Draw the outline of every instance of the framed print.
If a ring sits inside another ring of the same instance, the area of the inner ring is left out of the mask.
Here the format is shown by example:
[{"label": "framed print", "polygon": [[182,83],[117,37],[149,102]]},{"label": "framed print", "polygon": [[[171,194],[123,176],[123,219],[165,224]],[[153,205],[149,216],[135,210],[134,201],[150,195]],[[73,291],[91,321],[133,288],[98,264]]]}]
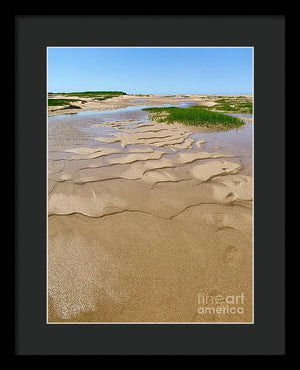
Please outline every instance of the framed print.
[{"label": "framed print", "polygon": [[[16,251],[16,354],[87,355],[285,355],[284,318],[284,210],[285,18],[281,15],[256,16],[228,15],[103,15],[16,16],[16,89],[15,93],[17,194]],[[271,172],[281,174],[272,180]]]}]

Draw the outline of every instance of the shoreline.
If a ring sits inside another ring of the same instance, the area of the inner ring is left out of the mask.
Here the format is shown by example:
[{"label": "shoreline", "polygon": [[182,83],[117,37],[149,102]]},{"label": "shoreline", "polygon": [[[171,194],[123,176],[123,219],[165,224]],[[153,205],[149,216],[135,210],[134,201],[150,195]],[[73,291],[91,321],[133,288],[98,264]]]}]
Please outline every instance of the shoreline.
[{"label": "shoreline", "polygon": [[[48,117],[64,114],[75,114],[87,111],[102,111],[125,108],[131,106],[166,104],[178,104],[186,102],[196,103],[197,105],[210,106],[214,105],[212,99],[213,95],[198,95],[200,94],[189,95],[183,98],[179,96],[171,97],[164,95],[155,94],[145,97],[134,95],[123,95],[102,101],[94,101],[91,99],[86,99],[86,104],[80,104],[80,109],[66,109],[54,107],[48,107]],[[74,99],[74,97],[70,97],[68,98],[63,95],[55,94],[51,98],[59,99],[63,98],[67,100],[70,99]],[[224,95],[224,97],[231,97],[236,95]],[[252,97],[249,95],[242,95],[247,98]],[[131,101],[136,100],[138,101]]]}]

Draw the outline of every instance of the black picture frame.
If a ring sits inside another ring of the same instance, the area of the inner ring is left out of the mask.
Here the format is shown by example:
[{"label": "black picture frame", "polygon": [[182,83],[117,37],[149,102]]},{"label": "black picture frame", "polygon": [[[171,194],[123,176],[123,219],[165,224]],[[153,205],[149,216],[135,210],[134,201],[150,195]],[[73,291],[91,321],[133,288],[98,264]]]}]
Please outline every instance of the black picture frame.
[{"label": "black picture frame", "polygon": [[[14,353],[20,355],[285,355],[285,122],[285,16],[281,14],[250,15],[236,14],[232,15],[188,14],[136,14],[132,15],[110,14],[64,14],[57,15],[35,14],[14,14],[15,46],[15,104],[13,112],[15,120],[15,321]],[[254,154],[255,203],[254,214],[255,286],[254,324],[163,325],[112,325],[108,324],[92,325],[46,325],[46,115],[46,46],[254,46],[255,149]],[[272,157],[264,150],[268,145],[273,145]],[[270,184],[271,178],[275,173],[277,179]],[[273,210],[276,198],[276,212]]]}]

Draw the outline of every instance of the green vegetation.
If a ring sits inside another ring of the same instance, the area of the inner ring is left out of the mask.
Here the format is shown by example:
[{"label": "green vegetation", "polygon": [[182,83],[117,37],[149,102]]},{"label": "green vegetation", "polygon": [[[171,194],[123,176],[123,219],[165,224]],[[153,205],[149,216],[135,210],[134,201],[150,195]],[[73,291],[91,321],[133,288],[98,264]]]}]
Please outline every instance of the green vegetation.
[{"label": "green vegetation", "polygon": [[235,113],[243,113],[252,114],[253,110],[253,106],[252,101],[248,98],[242,96],[238,96],[236,97],[216,97],[215,103],[217,103],[216,105],[209,107],[207,107],[207,109],[212,110]]},{"label": "green vegetation", "polygon": [[48,106],[58,106],[69,105],[73,102],[79,101],[75,99],[48,99]]},{"label": "green vegetation", "polygon": [[81,107],[75,105],[70,103],[79,101],[75,99],[48,99],[48,106],[64,106],[63,108],[59,108],[56,110],[71,109],[81,109]]},{"label": "green vegetation", "polygon": [[101,101],[109,99],[120,95],[120,94],[115,95],[113,94],[106,94],[106,95],[98,97],[93,98],[93,100],[96,100]]},{"label": "green vegetation", "polygon": [[182,123],[188,125],[195,125],[204,126],[210,128],[214,127],[225,128],[230,128],[242,126],[244,124],[242,120],[236,117],[220,113],[209,111],[206,107],[196,106],[192,106],[188,108],[168,107],[162,107],[146,108],[142,109],[149,112],[149,118],[154,121],[160,122],[175,123],[175,122]]},{"label": "green vegetation", "polygon": [[[67,93],[61,92],[63,93],[48,93],[48,96],[51,97],[58,95],[68,97],[78,97],[78,99],[48,99],[48,106],[70,105],[70,102],[79,101],[83,104],[87,102],[86,100],[82,100],[82,98],[89,98],[89,99],[101,101],[109,99],[113,97],[119,96],[122,95],[126,95],[126,93],[121,91],[87,91],[83,92],[73,92]],[[76,108],[80,109],[80,106]]]},{"label": "green vegetation", "polygon": [[72,96],[80,97],[85,98],[97,98],[117,96],[122,95],[126,95],[126,93],[121,91],[87,91],[83,92],[75,92],[63,93],[65,92],[60,93],[56,93],[57,95]]}]

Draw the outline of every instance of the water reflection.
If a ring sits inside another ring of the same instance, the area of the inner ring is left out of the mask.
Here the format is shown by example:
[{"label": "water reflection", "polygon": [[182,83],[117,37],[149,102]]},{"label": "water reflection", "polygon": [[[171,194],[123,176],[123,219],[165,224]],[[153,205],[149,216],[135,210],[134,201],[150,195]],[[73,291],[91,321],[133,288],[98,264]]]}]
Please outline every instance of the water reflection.
[{"label": "water reflection", "polygon": [[[141,105],[105,111],[86,111],[73,115],[64,114],[51,117],[48,118],[48,146],[49,152],[63,151],[68,148],[77,146],[88,147],[95,147],[113,145],[117,144],[101,143],[94,139],[99,136],[108,137],[115,132],[120,132],[120,128],[111,126],[110,122],[124,121],[130,128],[134,127],[137,121],[144,123],[149,123],[148,112],[141,110],[150,105]],[[206,140],[202,148],[205,151],[212,151],[226,153],[235,155],[244,167],[243,172],[249,174],[252,172],[252,136],[253,126],[251,122],[252,114],[231,114],[245,119],[245,126],[241,128],[222,131],[208,132],[196,132],[189,137],[195,140]],[[186,102],[176,106],[181,107],[188,107],[196,104]],[[199,150],[199,148],[194,144],[191,150]],[[168,104],[159,106],[172,106]],[[103,126],[97,126],[97,124],[103,124]]]}]

